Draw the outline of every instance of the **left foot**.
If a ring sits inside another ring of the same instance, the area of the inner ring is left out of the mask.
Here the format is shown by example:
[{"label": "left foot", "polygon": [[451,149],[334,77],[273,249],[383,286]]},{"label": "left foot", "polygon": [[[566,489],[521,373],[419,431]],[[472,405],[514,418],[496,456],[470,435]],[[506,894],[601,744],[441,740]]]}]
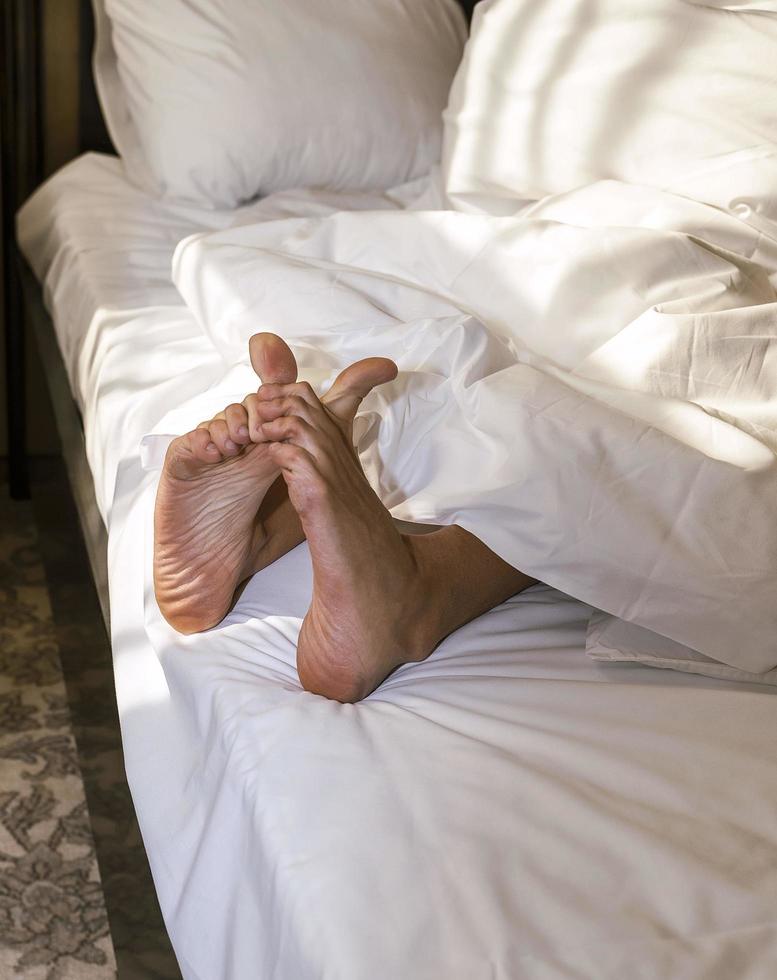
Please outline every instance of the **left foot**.
[{"label": "left foot", "polygon": [[[300,680],[306,690],[343,702],[355,702],[370,693],[400,664],[425,659],[450,629],[429,600],[435,590],[427,581],[417,558],[413,537],[400,534],[362,472],[346,434],[312,392],[296,398],[283,397],[283,386],[272,386],[277,398],[265,407],[276,417],[262,425],[263,435],[272,441],[269,448],[288,486],[289,497],[300,518],[309,545],[313,568],[313,596],[298,640],[297,663]],[[375,385],[393,379],[396,370],[391,362],[376,360],[371,370],[357,364],[348,383],[357,403]]]},{"label": "left foot", "polygon": [[[265,445],[255,443],[250,433],[258,427],[259,395],[253,392],[240,404],[229,405],[220,415],[172,441],[165,458],[156,497],[154,520],[154,589],[160,612],[171,626],[182,633],[199,632],[218,624],[230,608],[237,587],[254,571],[268,537],[258,513],[266,498],[279,497],[268,493],[278,477],[278,470]],[[292,352],[279,336],[259,333],[251,338],[249,347],[252,364],[262,380],[290,383],[297,377],[297,366]],[[282,511],[282,498],[270,512],[275,516]]]}]

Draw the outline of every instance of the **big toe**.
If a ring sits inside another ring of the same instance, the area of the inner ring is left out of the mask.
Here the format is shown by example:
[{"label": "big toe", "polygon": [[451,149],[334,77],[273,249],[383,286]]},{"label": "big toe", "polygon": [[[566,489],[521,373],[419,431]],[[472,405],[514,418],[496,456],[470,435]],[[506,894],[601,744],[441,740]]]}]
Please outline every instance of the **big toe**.
[{"label": "big toe", "polygon": [[252,367],[261,380],[263,384],[290,384],[295,382],[297,377],[297,363],[292,351],[282,338],[275,334],[267,332],[253,334],[249,341],[249,351]]},{"label": "big toe", "polygon": [[323,399],[329,411],[342,420],[352,421],[360,403],[372,389],[379,385],[392,381],[397,377],[398,371],[397,365],[390,359],[381,357],[370,357],[351,364],[340,373]]}]

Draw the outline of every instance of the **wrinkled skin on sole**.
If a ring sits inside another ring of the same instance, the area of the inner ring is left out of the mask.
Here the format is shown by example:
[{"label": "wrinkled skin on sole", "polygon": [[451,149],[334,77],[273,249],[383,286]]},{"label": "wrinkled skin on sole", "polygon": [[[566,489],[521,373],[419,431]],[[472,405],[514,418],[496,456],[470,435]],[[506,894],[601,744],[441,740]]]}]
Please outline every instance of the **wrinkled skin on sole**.
[{"label": "wrinkled skin on sole", "polygon": [[[300,543],[305,538],[300,519],[290,501],[263,425],[274,414],[266,408],[273,395],[273,384],[289,385],[312,392],[308,385],[296,386],[297,367],[293,354],[279,336],[265,333],[252,336],[249,347],[252,364],[263,385],[238,404],[231,404],[212,419],[173,441],[166,455],[156,497],[154,521],[154,587],[162,616],[180,633],[196,633],[218,625],[234,603],[236,593],[246,579]],[[356,459],[352,446],[353,419],[363,394],[355,393],[354,384],[365,394],[373,385],[369,383],[378,362],[378,372],[396,374],[393,364],[382,359],[368,359],[351,366],[338,377],[322,403],[349,446],[352,460]]]}]

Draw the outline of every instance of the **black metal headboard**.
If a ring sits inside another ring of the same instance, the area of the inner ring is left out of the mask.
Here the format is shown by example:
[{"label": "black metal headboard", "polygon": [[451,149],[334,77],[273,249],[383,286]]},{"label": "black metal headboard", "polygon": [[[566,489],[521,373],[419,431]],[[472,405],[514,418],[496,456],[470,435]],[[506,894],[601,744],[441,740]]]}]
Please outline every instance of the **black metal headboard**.
[{"label": "black metal headboard", "polygon": [[95,28],[91,0],[80,0],[79,45],[79,94],[78,136],[80,151],[115,152],[103,118],[95,87],[92,65],[92,56],[95,38]]},{"label": "black metal headboard", "polygon": [[16,252],[14,234],[15,211],[21,201],[39,180],[43,170],[43,147],[41,90],[42,61],[41,54],[41,0],[0,0],[0,165],[2,225],[3,306],[6,348],[6,383],[9,478],[11,496],[17,499],[29,496],[25,449],[25,342],[20,293],[16,272]]}]

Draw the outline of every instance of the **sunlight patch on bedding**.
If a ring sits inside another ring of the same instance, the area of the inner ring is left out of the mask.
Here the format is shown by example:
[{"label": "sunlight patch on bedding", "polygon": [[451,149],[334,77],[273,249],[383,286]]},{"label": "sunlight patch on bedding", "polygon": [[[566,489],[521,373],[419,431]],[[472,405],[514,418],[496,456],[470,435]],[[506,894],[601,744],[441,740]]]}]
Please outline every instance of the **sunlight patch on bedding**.
[{"label": "sunlight patch on bedding", "polygon": [[112,636],[112,642],[114,649],[114,668],[119,714],[123,717],[125,712],[165,704],[170,701],[170,693],[165,676],[157,656],[149,650],[147,637],[144,631],[133,635]]},{"label": "sunlight patch on bedding", "polygon": [[715,417],[703,407],[692,402],[656,398],[638,393],[626,393],[625,398],[629,403],[629,411],[685,445],[709,458],[749,471],[759,471],[774,465],[775,456],[771,449],[752,435],[728,421]]},{"label": "sunlight patch on bedding", "polygon": [[170,693],[166,683],[158,684],[150,684],[149,679],[145,671],[140,669],[122,672],[122,691],[120,703],[120,710],[122,715],[128,711],[166,704],[170,701]]}]

